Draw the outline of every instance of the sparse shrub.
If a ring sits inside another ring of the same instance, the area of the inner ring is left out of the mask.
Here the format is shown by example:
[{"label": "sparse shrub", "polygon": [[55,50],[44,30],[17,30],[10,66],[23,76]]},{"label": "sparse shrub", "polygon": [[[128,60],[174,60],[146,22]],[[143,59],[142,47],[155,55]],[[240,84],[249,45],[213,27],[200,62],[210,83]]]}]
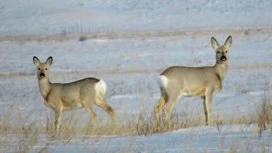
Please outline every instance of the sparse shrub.
[{"label": "sparse shrub", "polygon": [[244,35],[246,35],[246,36],[250,34],[249,31],[250,30],[246,30],[245,32],[244,30]]},{"label": "sparse shrub", "polygon": [[140,112],[137,123],[136,124],[136,130],[138,135],[147,135],[153,133],[155,130],[155,125],[152,120],[151,118],[144,118],[147,116],[145,116],[141,113]]},{"label": "sparse shrub", "polygon": [[224,122],[221,120],[215,120],[215,125],[218,132],[221,133],[222,131],[222,126],[223,128]]},{"label": "sparse shrub", "polygon": [[259,128],[259,136],[260,138],[263,131],[269,129],[267,128],[271,128],[272,122],[272,100],[268,97],[267,92],[268,91],[265,91],[264,96],[260,104],[257,108],[256,113],[256,122]]},{"label": "sparse shrub", "polygon": [[22,152],[21,153],[25,152],[29,152],[34,146],[38,141],[39,133],[39,128],[36,127],[34,123],[32,123],[28,125],[23,125],[22,128],[22,134],[20,142],[19,140],[18,148],[18,152]]},{"label": "sparse shrub", "polygon": [[80,36],[79,41],[82,41],[80,42],[88,40],[88,37],[86,36]]}]

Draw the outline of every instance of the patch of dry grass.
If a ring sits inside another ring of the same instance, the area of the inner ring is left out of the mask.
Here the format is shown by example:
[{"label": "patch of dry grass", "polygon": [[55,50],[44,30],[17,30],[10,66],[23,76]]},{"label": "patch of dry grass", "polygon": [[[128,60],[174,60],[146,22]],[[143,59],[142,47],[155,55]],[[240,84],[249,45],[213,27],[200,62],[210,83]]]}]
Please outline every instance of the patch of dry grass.
[{"label": "patch of dry grass", "polygon": [[258,125],[259,129],[259,137],[261,137],[262,132],[265,130],[270,129],[272,132],[272,99],[270,95],[269,88],[269,83],[266,83],[266,84],[263,96],[260,103],[256,108],[256,115],[255,120],[256,118],[256,124]]},{"label": "patch of dry grass", "polygon": [[[157,129],[153,115],[149,115],[146,113],[140,113],[136,116],[136,120],[128,121],[120,123],[114,124],[110,122],[104,123],[96,123],[93,125],[88,125],[88,123],[83,123],[80,119],[76,117],[72,114],[64,114],[61,126],[60,133],[64,135],[71,136],[79,134],[82,135],[148,135],[160,132],[166,132],[170,131],[166,127],[159,131]],[[27,134],[33,133],[49,135],[53,135],[54,131],[54,122],[53,118],[47,118],[45,124],[38,124],[34,122],[29,123],[29,117],[34,114],[30,114],[24,117],[21,113],[14,114],[13,108],[11,108],[5,112],[0,121],[0,134],[23,134],[27,132]],[[185,128],[199,126],[204,124],[203,116],[196,117],[188,113],[184,112],[179,114],[173,112],[172,119],[174,126],[174,130],[182,128]],[[163,118],[161,119],[165,122]]]},{"label": "patch of dry grass", "polygon": [[[203,126],[205,126],[204,115],[200,114],[193,114],[190,111],[177,113],[174,111],[172,116],[173,128],[170,130],[165,126],[158,130],[153,116],[148,113],[144,112],[137,114],[136,119],[116,124],[112,124],[111,122],[103,123],[96,123],[91,126],[83,122],[72,114],[64,114],[61,126],[59,139],[61,139],[63,143],[67,144],[79,135],[84,136],[94,136],[98,138],[101,136],[110,135],[120,135],[118,136],[127,135],[151,135],[157,133],[162,133],[185,128]],[[16,152],[26,152],[33,151],[33,147],[38,143],[44,145],[40,149],[34,151],[43,152],[49,152],[45,142],[41,143],[41,136],[45,136],[49,141],[53,135],[54,123],[53,118],[47,118],[45,123],[29,122],[30,118],[33,114],[24,115],[18,111],[17,114],[11,113],[17,108],[11,107],[4,112],[0,122],[0,134],[2,138],[0,140],[0,149],[5,150],[11,147],[14,148]],[[252,113],[251,115],[226,117],[227,116],[217,116],[213,117],[213,125],[219,133],[222,133],[222,127],[226,125],[235,124],[245,124],[243,125],[257,124],[261,132],[271,127],[272,119],[272,106],[271,99],[265,98],[257,109],[256,113]],[[230,146],[230,152],[237,152],[239,146],[235,144]],[[167,125],[162,114],[161,117],[162,125]],[[15,138],[18,139],[15,144],[9,142],[13,142]],[[14,139],[12,135],[16,135]]]}]

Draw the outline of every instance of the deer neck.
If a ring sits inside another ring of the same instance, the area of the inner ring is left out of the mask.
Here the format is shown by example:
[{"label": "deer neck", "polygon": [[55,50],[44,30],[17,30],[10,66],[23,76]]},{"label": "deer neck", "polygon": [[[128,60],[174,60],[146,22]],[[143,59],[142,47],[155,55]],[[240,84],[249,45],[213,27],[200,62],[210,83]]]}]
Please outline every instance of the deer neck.
[{"label": "deer neck", "polygon": [[223,81],[225,76],[228,69],[228,63],[226,62],[222,63],[218,63],[218,61],[214,66],[215,71],[222,83],[222,81]]},{"label": "deer neck", "polygon": [[38,82],[40,90],[41,93],[45,101],[46,99],[46,102],[48,98],[47,98],[51,90],[52,86],[52,84],[50,83],[48,79],[41,79],[43,80],[39,80]]}]

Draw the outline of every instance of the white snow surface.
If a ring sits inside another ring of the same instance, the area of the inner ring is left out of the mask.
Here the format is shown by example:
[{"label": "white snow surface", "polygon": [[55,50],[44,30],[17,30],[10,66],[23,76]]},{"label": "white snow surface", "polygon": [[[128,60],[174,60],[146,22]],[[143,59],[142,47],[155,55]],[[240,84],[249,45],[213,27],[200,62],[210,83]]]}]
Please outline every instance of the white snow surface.
[{"label": "white snow surface", "polygon": [[[271,93],[272,69],[272,37],[271,33],[272,25],[272,1],[268,0],[257,1],[251,0],[244,1],[240,0],[223,1],[217,0],[70,0],[63,1],[43,0],[1,0],[0,5],[0,37],[9,36],[58,35],[89,33],[151,32],[172,31],[199,31],[208,29],[208,33],[202,34],[170,36],[123,38],[114,39],[106,38],[91,39],[82,42],[77,39],[38,41],[11,41],[0,38],[0,119],[3,119],[3,115],[10,107],[14,107],[17,111],[26,116],[32,113],[33,117],[29,117],[29,122],[36,121],[45,122],[47,114],[52,115],[52,111],[44,105],[38,87],[36,75],[36,69],[32,61],[33,56],[39,57],[41,61],[45,61],[47,57],[52,56],[54,60],[51,69],[50,78],[51,82],[69,82],[91,76],[103,79],[107,84],[107,101],[116,111],[120,123],[135,119],[134,117],[141,112],[152,114],[153,109],[159,98],[160,93],[157,79],[162,70],[172,65],[199,66],[213,65],[215,61],[215,55],[210,43],[210,37],[214,36],[222,45],[229,34],[233,36],[233,44],[229,52],[229,70],[224,81],[222,90],[213,97],[212,116],[246,116],[253,113],[264,96],[265,92]],[[267,151],[272,150],[270,136],[272,131],[265,131],[260,139],[254,125],[224,125],[221,133],[217,131],[215,126],[189,128],[162,134],[157,134],[145,136],[79,136],[66,143],[59,141],[48,141],[44,135],[40,136],[39,142],[36,147],[37,151],[45,141],[52,152],[228,152],[231,147],[238,147],[238,152],[259,152],[262,145]],[[175,112],[192,112],[196,115],[204,115],[202,101],[197,97],[183,98],[176,103]],[[253,32],[241,33],[229,30],[227,34],[223,29],[241,29],[245,28],[270,29],[269,33]],[[83,121],[88,121],[88,113],[84,109],[68,112],[63,114],[73,113],[77,116],[81,116]],[[98,115],[97,122],[110,120],[106,113],[95,106]],[[10,135],[10,142],[16,142],[17,135]],[[7,150],[0,150],[0,152],[15,152],[12,147]],[[221,29],[214,32],[213,29]]]},{"label": "white snow surface", "polygon": [[20,35],[43,34],[61,34],[77,32],[132,31],[174,30],[176,29],[213,28],[224,28],[242,26],[252,26],[256,27],[263,26],[270,26],[272,22],[271,19],[272,12],[271,11],[272,1],[268,0],[257,1],[253,0],[242,1],[242,0],[235,1],[205,0],[100,0],[68,0],[64,1],[42,0],[28,0],[27,2],[23,0],[14,0],[4,1],[0,1],[0,19],[1,23],[0,30],[0,35]]},{"label": "white snow surface", "polygon": [[[157,134],[146,136],[133,136],[129,135],[125,136],[78,136],[70,140],[47,140],[46,136],[42,135],[39,137],[40,141],[45,141],[47,145],[47,149],[53,152],[66,152],[70,153],[77,152],[125,152],[135,152],[148,153],[152,152],[157,153],[166,153],[164,152],[176,153],[185,152],[183,153],[194,152],[196,153],[201,152],[209,152],[213,153],[222,152],[230,152],[231,147],[238,152],[260,152],[261,146],[265,146],[266,150],[272,149],[269,135],[269,131],[263,132],[263,136],[259,138],[257,132],[252,132],[253,126],[231,125],[233,126],[226,126],[222,127],[222,131],[220,133],[213,127],[202,127],[183,129],[173,132],[161,134]],[[45,146],[42,144],[38,144],[31,150],[34,152],[42,149]],[[16,143],[18,135],[14,135],[9,137]],[[10,148],[10,152],[14,151],[16,147],[14,148]]]}]

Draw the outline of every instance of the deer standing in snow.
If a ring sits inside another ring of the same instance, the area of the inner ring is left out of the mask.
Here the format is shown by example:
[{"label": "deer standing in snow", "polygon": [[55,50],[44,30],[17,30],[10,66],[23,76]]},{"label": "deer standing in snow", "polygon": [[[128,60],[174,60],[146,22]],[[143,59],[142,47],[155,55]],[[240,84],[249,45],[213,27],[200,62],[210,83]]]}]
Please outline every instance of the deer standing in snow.
[{"label": "deer standing in snow", "polygon": [[214,37],[211,37],[211,45],[215,51],[216,57],[216,62],[214,66],[196,67],[174,66],[168,68],[161,73],[158,81],[161,93],[160,99],[154,108],[154,114],[158,129],[160,126],[160,112],[164,106],[164,110],[165,118],[168,124],[168,128],[172,128],[171,113],[173,108],[180,97],[185,96],[200,96],[203,100],[204,109],[206,121],[206,125],[209,125],[211,121],[210,117],[211,113],[212,99],[213,95],[214,95],[222,89],[223,83],[228,67],[228,52],[231,46],[232,42],[232,37],[230,36],[226,39],[225,44],[221,46]]},{"label": "deer standing in snow", "polygon": [[72,110],[81,108],[85,107],[90,117],[90,124],[92,124],[96,117],[96,114],[93,108],[93,104],[97,105],[106,111],[111,117],[114,122],[116,121],[116,117],[115,112],[106,102],[106,96],[105,98],[106,90],[106,83],[102,80],[95,78],[87,78],[73,82],[67,83],[51,83],[49,80],[49,72],[50,66],[54,60],[51,56],[47,59],[45,63],[40,62],[40,60],[34,55],[33,62],[37,68],[37,75],[39,88],[42,96],[44,100],[45,105],[52,109],[55,113],[55,134],[59,134],[60,125],[61,125],[62,112],[68,110]]}]

